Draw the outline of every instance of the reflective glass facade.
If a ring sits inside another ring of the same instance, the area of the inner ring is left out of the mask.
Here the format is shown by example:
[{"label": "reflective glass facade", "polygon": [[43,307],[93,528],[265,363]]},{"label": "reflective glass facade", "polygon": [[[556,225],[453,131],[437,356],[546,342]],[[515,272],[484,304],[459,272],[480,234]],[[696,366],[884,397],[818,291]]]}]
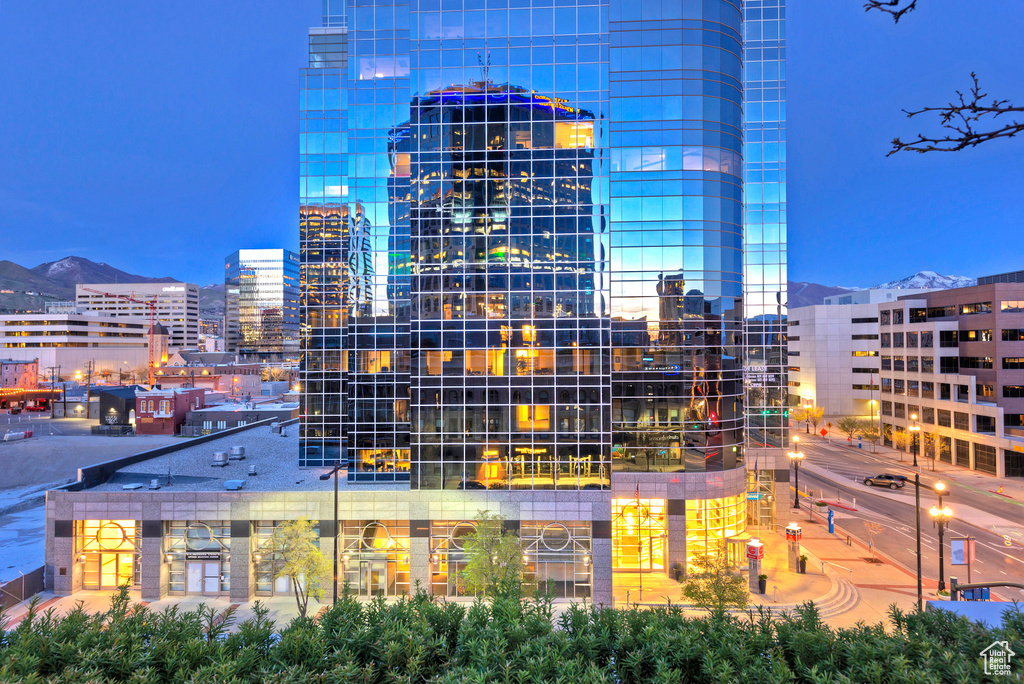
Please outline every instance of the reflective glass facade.
[{"label": "reflective glass facade", "polygon": [[718,471],[734,468],[742,450],[743,418],[741,367],[742,280],[742,43],[740,6],[733,2],[665,2],[612,4],[610,17],[611,273],[611,309],[613,340],[613,443],[615,468],[624,471]]},{"label": "reflective glass facade", "polygon": [[744,0],[745,60],[745,221],[745,292],[746,344],[745,369],[747,417],[747,443],[750,448],[786,446],[788,391],[786,331],[787,309],[787,275],[785,51],[785,0]]},{"label": "reflective glass facade", "polygon": [[251,360],[268,361],[285,361],[299,359],[299,256],[287,250],[279,249],[242,249],[225,258],[225,299],[226,349]]},{"label": "reflective glass facade", "polygon": [[391,2],[380,0],[325,1],[324,28],[311,30],[311,58],[303,89],[303,242],[307,311],[305,464],[327,463],[344,453],[352,480],[409,480],[414,488],[604,488],[612,471],[710,471],[734,468],[742,452],[742,11],[731,1],[624,3],[486,0]]}]

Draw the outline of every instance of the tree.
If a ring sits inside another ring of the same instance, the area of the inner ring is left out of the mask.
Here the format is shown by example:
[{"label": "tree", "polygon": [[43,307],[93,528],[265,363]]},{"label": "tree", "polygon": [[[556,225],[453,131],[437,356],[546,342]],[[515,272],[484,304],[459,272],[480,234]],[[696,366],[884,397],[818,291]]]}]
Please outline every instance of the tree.
[{"label": "tree", "polygon": [[861,430],[863,426],[863,421],[855,417],[848,416],[839,418],[836,422],[836,426],[839,431],[847,435],[852,440],[856,435],[861,434]]},{"label": "tree", "polygon": [[908,443],[906,431],[901,428],[896,428],[892,426],[886,426],[886,437],[892,442],[894,450],[905,451]]},{"label": "tree", "polygon": [[803,407],[798,406],[790,409],[790,417],[798,424],[802,422],[808,425],[809,421],[806,409]]},{"label": "tree", "polygon": [[862,420],[858,433],[864,439],[868,440],[872,445],[874,452],[874,447],[878,442],[880,438],[880,431],[877,423],[873,420]]},{"label": "tree", "polygon": [[823,418],[824,414],[824,407],[806,407],[806,419],[816,431],[819,424]]},{"label": "tree", "polygon": [[687,571],[687,577],[683,582],[683,595],[697,607],[713,612],[722,612],[728,608],[744,608],[748,601],[748,590],[745,581],[741,575],[731,571],[723,554],[714,555],[702,554],[695,557],[689,564]]},{"label": "tree", "polygon": [[470,593],[480,596],[518,596],[522,594],[523,576],[523,551],[519,537],[510,531],[502,529],[502,519],[497,515],[482,510],[475,517],[476,526],[473,532],[466,535],[463,546],[467,562],[461,578],[462,587]]},{"label": "tree", "polygon": [[273,550],[276,558],[282,562],[274,574],[275,579],[286,576],[290,581],[301,617],[305,617],[310,596],[320,601],[333,580],[332,562],[322,554],[316,543],[318,536],[313,529],[311,521],[305,518],[299,518],[295,520],[283,522],[275,529],[272,541]]},{"label": "tree", "polygon": [[[1024,107],[1014,106],[1009,100],[989,99],[988,93],[982,91],[977,75],[971,72],[972,85],[967,93],[959,90],[955,91],[956,97],[944,106],[929,106],[914,110],[903,110],[909,119],[920,115],[937,114],[939,123],[944,132],[937,135],[917,134],[917,138],[905,141],[897,137],[892,142],[892,148],[887,156],[903,151],[922,153],[933,152],[955,152],[1000,138],[1011,138],[1024,131],[1024,119],[1014,118],[1008,121],[1004,116],[1024,113]],[[918,0],[867,0],[864,6],[866,11],[876,10],[891,15],[897,24],[902,17],[916,9]]]}]

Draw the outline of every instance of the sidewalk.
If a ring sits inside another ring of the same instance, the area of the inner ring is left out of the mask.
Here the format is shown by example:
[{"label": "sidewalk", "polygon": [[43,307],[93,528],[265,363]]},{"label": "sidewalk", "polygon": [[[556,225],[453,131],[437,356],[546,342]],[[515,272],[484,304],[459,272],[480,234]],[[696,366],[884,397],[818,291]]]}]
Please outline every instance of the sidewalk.
[{"label": "sidewalk", "polygon": [[[177,605],[179,611],[185,612],[194,611],[201,603],[219,612],[235,607],[233,625],[237,625],[254,616],[253,608],[256,602],[232,603],[228,598],[194,596],[170,597],[154,602],[141,601],[138,591],[130,591],[131,605],[141,604],[158,613]],[[41,613],[52,609],[57,616],[67,614],[81,602],[87,613],[103,613],[111,608],[111,598],[117,593],[112,591],[81,591],[70,597],[57,597],[52,592],[44,591],[37,595],[40,600],[36,610]],[[268,616],[281,628],[298,616],[298,609],[293,596],[258,598],[259,603],[269,610]],[[14,629],[28,614],[29,602],[25,601],[11,608],[7,615],[9,620],[6,630]],[[306,614],[314,616],[331,601],[327,597],[324,604],[310,599]]]}]

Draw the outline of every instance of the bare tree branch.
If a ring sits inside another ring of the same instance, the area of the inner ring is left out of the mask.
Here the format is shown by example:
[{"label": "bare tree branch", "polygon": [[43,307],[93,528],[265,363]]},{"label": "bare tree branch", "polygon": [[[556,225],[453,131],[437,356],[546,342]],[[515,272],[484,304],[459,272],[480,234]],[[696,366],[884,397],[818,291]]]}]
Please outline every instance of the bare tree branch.
[{"label": "bare tree branch", "polygon": [[908,4],[904,6],[902,4],[905,0],[867,0],[864,5],[865,11],[877,10],[892,15],[896,23],[906,14],[914,10],[918,0],[908,0]]},{"label": "bare tree branch", "polygon": [[991,124],[1003,123],[1002,127],[979,129],[979,125],[990,123],[986,116],[995,119],[1008,114],[1024,112],[1024,107],[1013,106],[1008,100],[992,100],[986,104],[988,94],[981,91],[976,74],[972,72],[971,76],[973,84],[968,94],[956,90],[957,99],[942,107],[926,107],[913,111],[904,110],[909,119],[924,114],[937,113],[942,127],[948,132],[945,136],[931,137],[919,133],[914,140],[904,141],[897,137],[892,142],[893,147],[887,156],[903,151],[923,153],[936,151],[945,152],[954,152],[1000,138],[1011,138],[1024,131],[1024,122],[1015,118],[1006,124],[1004,118]]},{"label": "bare tree branch", "polygon": [[[903,151],[922,153],[931,152],[955,152],[999,138],[1011,138],[1024,131],[1024,124],[1016,119],[1009,123],[1004,123],[1006,119],[991,121],[985,117],[994,119],[1007,114],[1024,112],[1024,108],[1013,106],[1009,100],[994,100],[985,104],[988,94],[981,92],[976,74],[972,72],[973,85],[968,95],[956,90],[957,99],[942,107],[925,107],[916,111],[903,110],[909,119],[924,114],[937,113],[942,127],[948,132],[945,136],[931,137],[919,133],[914,140],[905,141],[896,137],[892,142],[892,148],[887,156]],[[865,11],[877,10],[891,15],[896,23],[906,14],[916,9],[918,0],[867,0],[864,5]],[[979,131],[979,126],[990,129]],[[1001,127],[988,128],[1002,123]]]}]

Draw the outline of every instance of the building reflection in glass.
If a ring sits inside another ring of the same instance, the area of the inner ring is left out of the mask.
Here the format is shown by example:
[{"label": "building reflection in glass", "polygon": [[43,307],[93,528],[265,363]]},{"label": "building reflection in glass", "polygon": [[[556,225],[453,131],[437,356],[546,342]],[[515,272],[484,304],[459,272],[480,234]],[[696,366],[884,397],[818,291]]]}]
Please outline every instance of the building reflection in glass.
[{"label": "building reflection in glass", "polygon": [[279,249],[241,249],[225,258],[225,289],[226,349],[248,359],[262,361],[295,361],[299,354],[299,256],[287,250]]},{"label": "building reflection in glass", "polygon": [[[610,474],[608,394],[608,321],[597,266],[595,232],[603,226],[593,200],[595,114],[512,85],[479,81],[432,91],[412,102],[409,121],[390,132],[393,216],[399,216],[407,198],[409,264],[395,260],[388,287],[394,293],[408,284],[410,315],[411,472],[414,488],[571,488],[608,486]],[[402,223],[397,221],[390,242],[400,244]]]},{"label": "building reflection in glass", "polygon": [[743,430],[742,375],[740,364],[742,313],[741,15],[738,6],[723,3],[692,30],[675,29],[680,7],[665,5],[641,12],[629,7],[613,8],[611,19],[611,99],[612,333],[613,337],[612,398],[614,468],[624,471],[715,471],[734,468],[742,454]]}]

